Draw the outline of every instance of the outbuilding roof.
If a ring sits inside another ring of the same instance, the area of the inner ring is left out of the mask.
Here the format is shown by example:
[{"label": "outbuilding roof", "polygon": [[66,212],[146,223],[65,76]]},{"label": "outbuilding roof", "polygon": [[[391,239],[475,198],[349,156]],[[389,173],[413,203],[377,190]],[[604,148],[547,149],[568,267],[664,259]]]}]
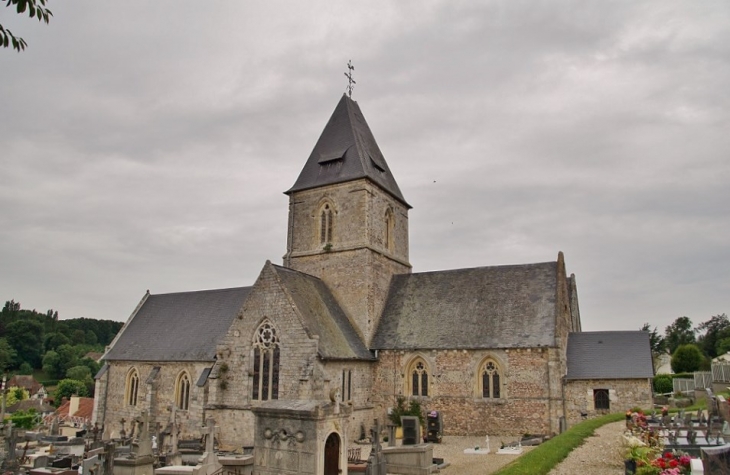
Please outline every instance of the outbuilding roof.
[{"label": "outbuilding roof", "polygon": [[397,275],[392,278],[390,290],[380,321],[371,345],[372,349],[468,349],[555,346],[556,298],[558,281],[557,262],[487,267]]},{"label": "outbuilding roof", "polygon": [[141,306],[124,327],[112,347],[104,356],[104,360],[153,361],[212,361],[219,341],[226,333],[252,287],[235,288],[151,295],[146,296]]},{"label": "outbuilding roof", "polygon": [[570,333],[568,338],[567,357],[568,369],[566,379],[573,380],[598,379],[625,379],[650,378],[654,376],[649,333],[644,331],[604,331],[600,332],[580,332]]},{"label": "outbuilding roof", "polygon": [[293,187],[286,194],[321,186],[368,178],[405,205],[409,207],[402,194],[357,103],[344,94],[331,116]]}]

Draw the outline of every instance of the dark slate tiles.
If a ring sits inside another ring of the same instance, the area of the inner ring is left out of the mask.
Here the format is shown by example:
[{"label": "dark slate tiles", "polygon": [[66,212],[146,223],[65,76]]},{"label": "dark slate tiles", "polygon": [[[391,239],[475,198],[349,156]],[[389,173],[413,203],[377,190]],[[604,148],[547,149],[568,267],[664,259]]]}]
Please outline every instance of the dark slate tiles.
[{"label": "dark slate tiles", "polygon": [[398,275],[394,276],[382,316],[371,345],[373,349],[468,349],[555,346],[555,316],[557,281],[557,262],[535,264],[487,267]]},{"label": "dark slate tiles", "polygon": [[218,342],[226,333],[252,287],[236,288],[152,295],[148,296],[141,307],[124,329],[118,340],[105,356],[104,360],[155,361],[200,361],[213,360]]},{"label": "dark slate tiles", "polygon": [[578,332],[569,334],[567,353],[568,368],[567,379],[617,379],[650,378],[654,376],[650,344],[649,333],[642,331],[607,331],[603,332]]}]

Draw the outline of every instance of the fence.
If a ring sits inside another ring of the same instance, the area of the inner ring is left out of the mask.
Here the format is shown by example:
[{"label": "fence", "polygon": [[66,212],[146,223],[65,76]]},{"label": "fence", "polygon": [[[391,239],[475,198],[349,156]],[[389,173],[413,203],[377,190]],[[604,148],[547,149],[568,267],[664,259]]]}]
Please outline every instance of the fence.
[{"label": "fence", "polygon": [[712,364],[712,376],[714,382],[730,382],[730,364],[725,363],[721,364]]},{"label": "fence", "polygon": [[689,392],[698,389],[712,388],[713,382],[718,383],[730,383],[730,364],[724,363],[712,364],[710,372],[693,372],[693,379],[685,378],[679,378],[673,379],[673,393],[684,392]]}]

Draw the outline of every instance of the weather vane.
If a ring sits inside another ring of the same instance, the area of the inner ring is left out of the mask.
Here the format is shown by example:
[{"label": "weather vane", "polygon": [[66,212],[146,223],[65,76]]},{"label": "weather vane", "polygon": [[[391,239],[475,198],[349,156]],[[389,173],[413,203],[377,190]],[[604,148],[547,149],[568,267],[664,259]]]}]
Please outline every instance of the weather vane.
[{"label": "weather vane", "polygon": [[348,72],[344,73],[347,78],[348,78],[348,82],[347,91],[350,98],[351,98],[353,89],[356,82],[353,78],[352,75],[352,71],[354,71],[354,67],[351,63],[351,60],[349,60],[347,66],[349,70]]}]

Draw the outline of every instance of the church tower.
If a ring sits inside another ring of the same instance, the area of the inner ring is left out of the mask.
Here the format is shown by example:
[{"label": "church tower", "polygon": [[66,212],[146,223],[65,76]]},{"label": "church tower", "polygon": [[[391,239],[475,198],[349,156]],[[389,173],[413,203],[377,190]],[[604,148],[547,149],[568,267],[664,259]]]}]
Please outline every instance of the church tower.
[{"label": "church tower", "polygon": [[285,193],[289,196],[289,212],[287,250],[284,260],[285,266],[320,278],[328,285],[342,307],[359,329],[367,345],[369,345],[387,296],[391,275],[410,272],[408,228],[408,211],[411,207],[405,200],[356,102],[344,94],[328,122],[293,187]]}]

